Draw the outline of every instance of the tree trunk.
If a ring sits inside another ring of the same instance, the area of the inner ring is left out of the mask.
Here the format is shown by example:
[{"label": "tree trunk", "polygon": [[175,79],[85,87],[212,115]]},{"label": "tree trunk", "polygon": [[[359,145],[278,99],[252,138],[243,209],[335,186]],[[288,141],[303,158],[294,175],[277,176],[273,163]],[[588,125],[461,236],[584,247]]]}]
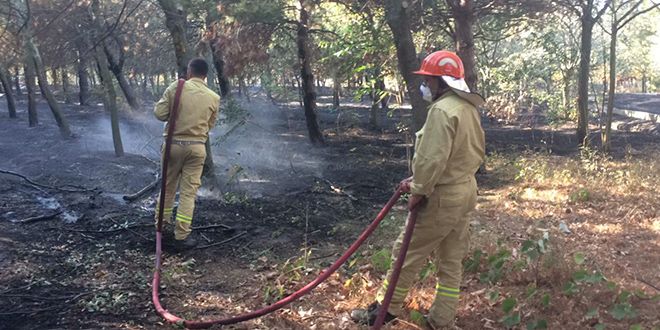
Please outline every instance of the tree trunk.
[{"label": "tree trunk", "polygon": [[569,109],[571,109],[571,99],[570,95],[571,89],[570,90],[571,84],[570,86],[573,74],[572,70],[565,72],[562,81],[563,79],[563,84],[562,101],[565,115],[569,113]]},{"label": "tree trunk", "polygon": [[166,26],[170,33],[175,51],[178,77],[182,79],[186,79],[187,63],[189,59],[186,36],[187,16],[184,6],[178,0],[158,0],[159,5],[165,14],[165,20]]},{"label": "tree trunk", "polygon": [[456,47],[457,54],[461,59],[463,63],[465,72],[465,79],[467,84],[472,92],[478,92],[477,86],[478,78],[476,68],[476,60],[474,42],[473,26],[475,21],[473,0],[464,0],[459,2],[453,8],[453,14],[455,21]]},{"label": "tree trunk", "polygon": [[[102,83],[104,104],[105,110],[111,113],[111,128],[113,139],[113,144],[116,157],[120,157],[124,155],[123,144],[121,138],[119,123],[117,103],[116,102],[116,92],[114,88],[112,77],[109,67],[110,64],[104,50],[104,42],[101,42],[101,44],[96,46],[94,50]],[[100,15],[99,0],[92,0],[91,5],[91,10],[90,14],[97,34],[101,33],[102,29],[102,24],[99,20]]]},{"label": "tree trunk", "polygon": [[618,21],[616,15],[616,7],[613,2],[612,7],[612,14],[611,31],[609,61],[609,74],[607,102],[607,112],[606,116],[605,129],[601,136],[602,146],[602,150],[607,153],[609,153],[611,146],[611,131],[616,83],[616,53],[618,30]]},{"label": "tree trunk", "polygon": [[[212,64],[215,65],[211,47],[209,41],[200,41],[197,47],[197,56],[204,58],[206,62],[210,65]],[[207,86],[212,90],[219,93],[219,89],[216,83],[216,70],[210,69],[207,76]]]},{"label": "tree trunk", "polygon": [[647,84],[647,76],[646,72],[643,72],[642,75],[642,93],[648,93]]},{"label": "tree trunk", "polygon": [[22,92],[20,86],[20,66],[16,66],[15,71],[14,81],[15,89],[16,96],[18,97],[22,96]]},{"label": "tree trunk", "polygon": [[303,100],[306,122],[310,140],[313,145],[325,145],[325,140],[319,126],[316,114],[316,94],[314,86],[314,76],[312,72],[310,63],[309,38],[309,14],[306,8],[305,0],[299,0],[300,8],[299,15],[300,15],[297,27],[297,37],[296,39],[298,51],[298,56],[301,67],[301,73]]},{"label": "tree trunk", "polygon": [[36,107],[36,90],[34,68],[34,64],[27,57],[25,60],[24,72],[25,76],[25,83],[28,96],[28,111],[29,127],[36,127],[38,124],[38,115]]},{"label": "tree trunk", "polygon": [[89,75],[87,69],[87,58],[82,55],[81,51],[78,52],[79,56],[77,66],[77,70],[79,90],[79,99],[80,105],[89,105],[89,101],[91,96],[90,88]]},{"label": "tree trunk", "polygon": [[341,84],[337,73],[333,78],[333,104],[335,108],[339,108],[340,106],[340,94]]},{"label": "tree trunk", "polygon": [[590,67],[590,60],[592,44],[592,34],[594,22],[592,20],[591,13],[591,9],[584,11],[581,18],[582,31],[581,32],[581,38],[578,86],[578,125],[576,134],[579,145],[589,145],[588,137],[589,105],[589,93],[588,91]]},{"label": "tree trunk", "polygon": [[415,48],[410,27],[410,20],[401,0],[385,0],[385,8],[386,18],[388,25],[392,31],[397,53],[399,71],[405,80],[407,89],[413,110],[413,129],[416,133],[423,126],[426,119],[427,106],[419,91],[419,87],[421,83],[421,78],[411,72],[419,69],[419,62]]},{"label": "tree trunk", "polygon": [[[140,106],[134,91],[127,80],[123,72],[123,62],[120,54],[120,60],[116,59],[110,50],[104,42],[101,42],[110,69],[118,82],[121,89],[130,107],[135,110],[139,110]],[[123,45],[119,45],[120,49]]]},{"label": "tree trunk", "polygon": [[26,28],[27,32],[24,39],[28,60],[31,61],[34,66],[38,81],[39,86],[42,94],[46,99],[53,115],[59,128],[61,135],[66,138],[72,137],[72,135],[67,120],[62,114],[60,107],[53,95],[48,84],[38,48],[33,42],[31,34],[31,28]]},{"label": "tree trunk", "polygon": [[[53,67],[52,66],[51,71],[52,84],[50,84],[54,90],[56,90],[61,86],[58,86],[59,76],[57,70],[57,68]],[[46,72],[45,70],[44,68],[44,72]]]},{"label": "tree trunk", "polygon": [[72,103],[72,101],[70,95],[70,85],[68,72],[65,67],[61,67],[61,73],[60,75],[62,79],[62,88],[64,96],[64,100],[66,104],[68,104]]},{"label": "tree trunk", "polygon": [[17,118],[14,96],[12,91],[12,87],[10,77],[7,71],[4,67],[0,65],[0,82],[4,90],[5,96],[7,100],[8,111],[9,113],[9,118]]}]

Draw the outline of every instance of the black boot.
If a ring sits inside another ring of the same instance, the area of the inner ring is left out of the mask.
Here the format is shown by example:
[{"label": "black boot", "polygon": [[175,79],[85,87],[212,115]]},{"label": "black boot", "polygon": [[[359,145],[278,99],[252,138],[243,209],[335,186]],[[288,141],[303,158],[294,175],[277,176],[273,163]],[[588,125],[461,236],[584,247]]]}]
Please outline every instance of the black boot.
[{"label": "black boot", "polygon": [[[356,323],[373,326],[379,313],[381,306],[378,302],[374,302],[365,309],[356,309],[351,311],[351,319]],[[384,321],[384,325],[396,319],[396,316],[391,314],[392,313],[387,312]]]},{"label": "black boot", "polygon": [[174,240],[174,247],[177,252],[186,252],[191,250],[195,248],[198,244],[198,243],[195,239],[190,236],[183,240]]}]

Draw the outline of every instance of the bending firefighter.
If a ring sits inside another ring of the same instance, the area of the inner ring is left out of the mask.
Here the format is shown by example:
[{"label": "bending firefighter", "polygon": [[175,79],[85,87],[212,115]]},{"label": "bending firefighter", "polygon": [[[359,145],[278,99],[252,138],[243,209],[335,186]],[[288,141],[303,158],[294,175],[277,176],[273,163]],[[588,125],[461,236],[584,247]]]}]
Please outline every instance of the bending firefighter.
[{"label": "bending firefighter", "polygon": [[[471,93],[464,80],[464,69],[460,58],[454,53],[447,51],[437,51],[426,57],[422,63],[420,70],[413,73],[424,76],[424,83],[420,89],[425,99],[431,103],[424,126],[417,132],[412,177],[403,181],[400,187],[411,194],[408,205],[410,210],[419,204],[418,215],[413,234],[385,321],[390,322],[403,312],[402,307],[407,294],[429,256],[434,256],[437,269],[436,295],[427,317],[428,325],[434,329],[452,329],[459,299],[462,270],[462,260],[468,250],[470,236],[468,215],[475,208],[477,192],[475,174],[484,159],[485,140],[477,108],[485,101],[477,94]],[[364,309],[353,310],[351,317],[357,322],[373,325],[377,316],[388,285],[387,279],[376,296],[376,301]],[[403,239],[403,230],[393,246],[392,259],[396,259]],[[386,278],[391,277],[391,269]]]},{"label": "bending firefighter", "polygon": [[[205,143],[208,138],[209,132],[215,125],[221,97],[207,87],[205,80],[209,69],[205,59],[197,58],[189,62],[187,70],[187,81],[183,84],[168,165],[163,218],[165,237],[172,236],[172,224],[173,206],[176,193],[179,187],[179,202],[176,214],[176,222],[174,228],[174,246],[178,251],[195,247],[197,242],[190,236],[194,212],[196,195],[201,183],[201,177],[206,155]],[[178,82],[176,81],[167,88],[162,97],[155,106],[154,113],[157,119],[168,122],[171,108],[173,105]],[[163,136],[167,136],[168,127],[166,124]],[[158,215],[158,205],[156,205],[156,220]]]}]

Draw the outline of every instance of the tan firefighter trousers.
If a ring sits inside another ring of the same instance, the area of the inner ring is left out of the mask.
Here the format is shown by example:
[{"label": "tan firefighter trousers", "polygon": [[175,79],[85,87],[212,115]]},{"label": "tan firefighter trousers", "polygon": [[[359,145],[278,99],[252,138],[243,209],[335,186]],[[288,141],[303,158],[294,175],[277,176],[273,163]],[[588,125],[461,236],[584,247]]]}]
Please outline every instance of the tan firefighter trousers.
[{"label": "tan firefighter trousers", "polygon": [[[476,207],[476,181],[472,176],[468,182],[457,184],[436,186],[434,192],[420,208],[411,241],[389,309],[390,314],[402,315],[403,304],[409,290],[419,276],[419,272],[426,262],[429,256],[434,255],[437,272],[437,280],[435,300],[429,312],[429,322],[436,327],[448,326],[453,324],[459,297],[459,290],[462,274],[462,260],[469,248],[469,213]],[[394,244],[392,252],[392,260],[397,258],[404,234],[403,230]],[[376,300],[382,302],[388,286],[387,280],[391,275],[391,268],[384,282],[377,295]]]},{"label": "tan firefighter trousers", "polygon": [[[179,144],[173,141],[171,146],[170,157],[168,165],[163,220],[165,224],[170,224],[172,220],[173,205],[178,186],[180,189],[179,202],[176,214],[176,222],[174,232],[176,240],[183,240],[190,234],[195,204],[195,199],[198,189],[201,184],[201,177],[206,155],[205,145],[203,143],[189,144]],[[159,207],[157,203],[156,208],[156,222],[157,220]],[[159,195],[157,201],[161,200]]]}]

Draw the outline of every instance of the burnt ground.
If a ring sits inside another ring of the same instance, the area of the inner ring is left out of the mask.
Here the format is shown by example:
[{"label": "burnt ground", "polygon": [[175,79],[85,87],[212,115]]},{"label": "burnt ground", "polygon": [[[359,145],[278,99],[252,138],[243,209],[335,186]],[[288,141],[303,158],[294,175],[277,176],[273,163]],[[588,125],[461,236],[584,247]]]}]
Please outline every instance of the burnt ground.
[{"label": "burnt ground", "polygon": [[[200,192],[195,217],[195,231],[203,245],[216,245],[176,255],[165,253],[161,298],[166,308],[186,318],[232,315],[259,307],[301,286],[336,258],[349,245],[391,195],[393,188],[407,173],[410,144],[395,126],[408,112],[396,110],[391,117],[383,115],[384,130],[368,130],[366,109],[358,105],[339,112],[321,104],[319,117],[327,139],[326,147],[314,148],[307,143],[304,118],[296,104],[274,106],[258,99],[242,104],[251,111],[249,121],[213,147],[219,186],[207,184]],[[0,109],[0,169],[20,173],[41,185],[37,186],[13,175],[0,174],[0,329],[143,328],[166,328],[150,302],[150,282],[153,269],[154,233],[152,224],[155,191],[135,202],[125,203],[120,196],[135,192],[155,180],[159,125],[147,112],[122,115],[122,126],[126,156],[114,157],[107,115],[100,106],[63,106],[77,138],[62,140],[45,104],[39,104],[40,126],[28,129],[25,100],[19,100],[19,120],[8,120],[3,99]],[[400,204],[353,261],[311,295],[269,316],[227,328],[246,329],[359,329],[347,319],[347,312],[358,303],[368,301],[382,274],[375,257],[387,251],[406,213]],[[523,152],[542,152],[568,158],[577,154],[571,129],[505,127],[486,122],[489,154],[517,154]],[[660,144],[657,136],[641,133],[615,132],[615,157],[623,158],[632,151]],[[474,301],[461,306],[459,325],[466,329],[497,327],[497,312],[472,313]],[[493,171],[479,176],[483,196],[497,194],[515,183]],[[391,328],[416,328],[414,317]],[[216,140],[231,128],[228,124],[213,132]],[[657,232],[646,240],[657,247]],[[470,286],[466,290],[479,293],[482,287]],[[492,214],[481,211],[482,222]],[[581,321],[577,318],[569,328],[575,328]],[[502,225],[495,219],[493,229]]]}]

